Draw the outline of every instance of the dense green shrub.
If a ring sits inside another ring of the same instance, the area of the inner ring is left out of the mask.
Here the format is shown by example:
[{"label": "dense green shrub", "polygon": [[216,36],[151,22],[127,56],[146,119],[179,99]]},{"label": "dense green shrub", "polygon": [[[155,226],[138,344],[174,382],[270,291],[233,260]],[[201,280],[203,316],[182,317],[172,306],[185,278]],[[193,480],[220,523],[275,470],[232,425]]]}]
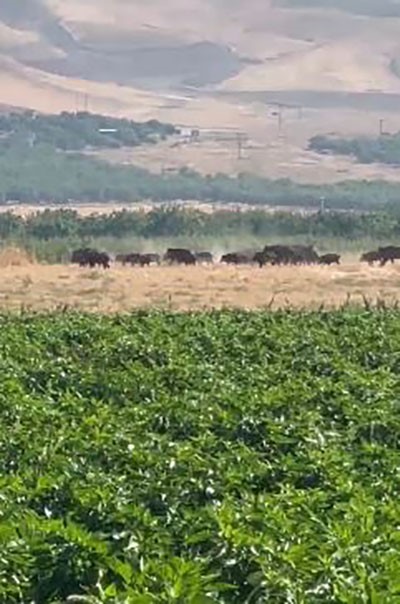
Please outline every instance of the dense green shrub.
[{"label": "dense green shrub", "polygon": [[385,135],[377,138],[364,136],[351,139],[347,139],[336,137],[330,137],[319,135],[310,139],[309,148],[321,153],[327,151],[336,154],[350,155],[354,157],[361,163],[370,163],[377,162],[396,165],[400,164],[400,133],[393,135]]},{"label": "dense green shrub", "polygon": [[70,209],[52,210],[48,209],[23,217],[18,216],[10,212],[0,213],[0,237],[4,240],[34,240],[49,241],[55,239],[79,239],[107,237],[136,237],[146,239],[154,239],[164,237],[213,237],[217,240],[222,237],[246,235],[261,238],[300,236],[311,239],[335,238],[349,241],[367,238],[376,240],[395,239],[400,235],[400,217],[382,213],[369,213],[361,214],[340,212],[314,213],[303,215],[286,211],[271,213],[260,210],[239,211],[217,210],[212,213],[206,213],[199,210],[174,207],[160,207],[149,212],[121,210],[108,214],[81,215],[78,211]]},{"label": "dense green shrub", "polygon": [[100,148],[134,147],[146,143],[153,143],[172,135],[177,132],[174,126],[153,120],[142,123],[84,112],[72,113],[64,112],[59,115],[38,114],[30,111],[0,115],[0,134],[3,139],[3,143],[10,147],[20,143],[33,147],[45,144],[64,151],[75,151],[82,150],[87,147]]}]

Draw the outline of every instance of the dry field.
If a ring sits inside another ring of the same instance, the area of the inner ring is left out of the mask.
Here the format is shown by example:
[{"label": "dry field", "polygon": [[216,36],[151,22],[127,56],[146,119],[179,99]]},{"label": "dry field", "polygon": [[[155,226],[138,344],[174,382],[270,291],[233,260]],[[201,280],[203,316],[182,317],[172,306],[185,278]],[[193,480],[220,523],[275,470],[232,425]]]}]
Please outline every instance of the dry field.
[{"label": "dry field", "polygon": [[206,308],[239,307],[249,309],[268,307],[274,309],[288,307],[294,308],[336,307],[349,301],[355,304],[363,304],[365,297],[372,301],[381,300],[392,303],[399,299],[400,283],[400,266],[370,267],[358,263],[354,258],[339,267],[267,267],[263,269],[252,267],[230,267],[218,265],[207,267],[167,267],[133,268],[112,267],[109,271],[84,269],[74,266],[37,264],[23,255],[2,253],[0,257],[0,310],[53,310],[64,306],[89,312],[126,312],[136,308],[151,308],[178,310],[196,310]]},{"label": "dry field", "polygon": [[[158,173],[167,170],[177,171],[184,167],[192,169],[203,174],[214,174],[218,172],[234,175],[245,172],[252,173],[271,179],[290,178],[297,182],[307,184],[323,184],[340,182],[348,179],[400,181],[400,171],[397,166],[391,166],[377,163],[360,164],[350,157],[318,154],[307,149],[309,139],[315,135],[329,132],[347,136],[376,135],[378,131],[379,114],[366,116],[361,112],[346,112],[342,110],[339,114],[341,119],[340,127],[331,115],[326,115],[324,119],[314,120],[315,112],[305,110],[301,119],[293,117],[285,122],[282,136],[278,137],[276,119],[267,116],[265,120],[243,121],[238,122],[246,131],[249,138],[242,148],[240,159],[238,155],[237,141],[231,136],[225,140],[209,137],[200,137],[199,142],[188,144],[175,144],[168,141],[157,145],[146,145],[139,148],[127,149],[107,150],[91,153],[95,157],[114,164],[133,165]],[[390,125],[390,132],[400,131],[400,117],[387,116],[386,123]]]},{"label": "dry field", "polygon": [[300,212],[315,211],[314,207],[266,205],[257,205],[222,202],[203,202],[195,200],[190,200],[171,202],[154,202],[145,200],[140,202],[127,203],[117,202],[112,202],[60,204],[14,204],[0,205],[0,214],[8,213],[10,212],[19,217],[26,218],[32,215],[46,211],[56,211],[62,209],[67,209],[75,212],[81,217],[108,215],[117,212],[127,211],[144,213],[163,208],[177,207],[200,211],[209,214],[219,211],[236,211],[240,210],[243,212],[252,211],[263,211],[267,213],[274,213],[283,211],[290,212]]}]

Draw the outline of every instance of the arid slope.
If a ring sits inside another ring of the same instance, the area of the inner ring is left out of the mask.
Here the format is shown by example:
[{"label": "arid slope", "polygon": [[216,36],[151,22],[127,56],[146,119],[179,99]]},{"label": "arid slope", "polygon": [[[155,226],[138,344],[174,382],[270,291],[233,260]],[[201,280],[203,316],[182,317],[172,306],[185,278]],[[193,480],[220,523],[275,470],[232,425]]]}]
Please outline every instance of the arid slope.
[{"label": "arid slope", "polygon": [[[228,127],[246,131],[254,145],[270,144],[276,136],[276,120],[271,109],[277,103],[291,107],[284,116],[290,156],[303,157],[308,137],[318,132],[358,133],[375,131],[383,112],[392,129],[398,129],[397,108],[400,102],[400,82],[398,65],[400,17],[382,17],[386,13],[369,0],[371,16],[358,9],[360,1],[351,0],[347,3],[331,0],[330,6],[340,6],[345,10],[319,9],[320,0],[156,0],[146,2],[135,0],[18,0],[1,0],[0,9],[0,103],[49,111],[85,109],[140,119],[156,117],[184,125],[214,128]],[[267,153],[258,163],[275,162]],[[246,168],[259,170],[256,162]],[[390,0],[375,0],[386,5]]]},{"label": "arid slope", "polygon": [[[398,50],[398,35],[400,19],[364,16],[341,11],[312,8],[283,8],[268,0],[180,0],[142,2],[134,0],[128,3],[121,0],[24,0],[3,0],[0,7],[0,50],[4,59],[14,59],[8,66],[18,79],[24,76],[39,83],[46,79],[58,89],[64,84],[67,89],[76,90],[79,80],[119,84],[125,88],[153,90],[157,96],[161,91],[205,88],[248,91],[310,90],[366,92],[372,90],[400,94],[400,81],[392,69]],[[106,91],[92,90],[94,98],[104,96]],[[109,93],[110,101],[118,96],[111,85]],[[66,81],[59,83],[56,75],[63,75]],[[124,100],[128,91],[123,90],[121,95]]]}]

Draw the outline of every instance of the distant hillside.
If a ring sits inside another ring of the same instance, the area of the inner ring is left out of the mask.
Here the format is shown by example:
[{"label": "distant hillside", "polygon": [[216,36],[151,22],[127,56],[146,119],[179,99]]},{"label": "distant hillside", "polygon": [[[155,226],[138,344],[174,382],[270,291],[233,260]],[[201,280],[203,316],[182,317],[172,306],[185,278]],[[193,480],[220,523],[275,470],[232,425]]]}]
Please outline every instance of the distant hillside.
[{"label": "distant hillside", "polygon": [[[0,0],[0,104],[33,108],[44,112],[85,111],[145,121],[153,119],[192,127],[221,128],[246,131],[256,145],[268,144],[276,135],[276,106],[294,108],[302,118],[284,115],[287,154],[303,155],[310,137],[331,132],[341,135],[371,134],[383,113],[396,122],[400,103],[399,55],[400,5],[399,0],[167,0],[129,0]],[[219,159],[215,157],[215,170],[219,170]]]},{"label": "distant hillside", "polygon": [[182,91],[214,87],[241,90],[332,90],[400,92],[400,81],[390,67],[397,55],[400,5],[396,0],[236,0],[229,3],[225,0],[170,0],[167,6],[159,0],[150,3],[116,0],[112,2],[85,0],[3,0],[0,4],[0,23],[8,29],[9,42],[2,51],[3,57],[16,62],[15,68],[29,68],[32,78],[35,72],[67,78],[109,83],[158,92],[169,90]]},{"label": "distant hillside", "polygon": [[43,0],[3,0],[0,4],[0,20],[13,29],[20,30],[31,30],[38,34],[47,42],[66,51],[73,50],[76,46],[74,38],[63,25],[52,11]]}]

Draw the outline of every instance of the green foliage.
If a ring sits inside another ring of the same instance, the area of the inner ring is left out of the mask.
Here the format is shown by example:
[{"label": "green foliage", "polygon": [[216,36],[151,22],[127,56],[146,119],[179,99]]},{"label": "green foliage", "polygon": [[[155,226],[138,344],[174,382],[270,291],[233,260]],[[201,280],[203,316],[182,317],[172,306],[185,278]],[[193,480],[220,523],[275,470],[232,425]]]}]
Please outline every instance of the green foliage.
[{"label": "green foliage", "polygon": [[81,215],[75,210],[67,209],[39,211],[24,218],[10,212],[0,213],[0,237],[5,241],[13,241],[22,243],[61,240],[72,242],[91,240],[101,238],[138,238],[146,240],[181,237],[186,239],[213,238],[215,242],[230,236],[241,238],[251,237],[259,239],[298,237],[312,241],[333,238],[342,239],[346,241],[397,239],[400,233],[400,216],[382,213],[359,214],[342,212],[316,213],[305,215],[283,211],[274,213],[268,213],[262,210],[250,210],[246,212],[234,212],[226,210],[219,210],[212,213],[206,213],[199,210],[175,207],[155,209],[149,212],[124,210],[106,214]]},{"label": "green foliage", "polygon": [[[113,165],[78,152],[88,148],[131,146],[154,143],[175,133],[175,127],[154,120],[144,123],[139,123],[86,113],[53,115],[39,115],[26,112],[0,116],[0,203],[15,201],[31,203],[78,201],[112,201],[133,202],[145,199],[160,201],[191,200],[304,207],[318,207],[322,196],[330,209],[377,209],[387,205],[395,205],[400,197],[400,185],[395,183],[347,181],[332,185],[302,185],[288,179],[270,180],[251,174],[240,174],[236,176],[217,174],[205,176],[183,167],[178,173],[160,175],[133,166]],[[400,161],[399,137],[384,138],[376,143],[368,139],[352,143],[317,137],[310,142],[313,148],[324,150],[324,145],[345,145],[343,152],[358,153],[363,161],[381,160]]]},{"label": "green foliage", "polygon": [[94,200],[101,202],[113,201],[132,202],[148,199],[157,201],[194,200],[214,202],[223,202],[304,207],[319,207],[321,197],[325,197],[327,207],[334,209],[347,209],[352,208],[377,209],[387,204],[395,204],[400,199],[400,185],[396,183],[351,181],[330,185],[302,185],[288,179],[270,180],[249,174],[230,176],[223,174],[205,176],[183,168],[179,173],[159,175],[137,167],[112,165],[102,161],[75,153],[58,152],[52,145],[38,144],[31,149],[24,140],[10,146],[0,142],[0,202],[17,201],[30,203],[55,202],[63,203],[67,200],[90,202]]},{"label": "green foliage", "polygon": [[87,147],[100,148],[134,147],[146,143],[154,143],[176,133],[174,126],[153,120],[143,123],[84,112],[72,113],[64,112],[59,115],[51,115],[37,114],[30,111],[0,115],[0,135],[8,148],[17,145],[27,145],[34,146],[49,145],[62,151],[75,151],[82,150]]},{"label": "green foliage", "polygon": [[310,141],[309,148],[318,152],[330,152],[336,154],[350,155],[354,157],[361,163],[367,163],[378,162],[397,165],[400,164],[400,133],[392,135],[385,135],[378,137],[368,137],[364,136],[351,139],[346,139],[335,137],[328,137],[320,135],[313,137]]},{"label": "green foliage", "polygon": [[9,604],[63,602],[161,604],[366,603],[397,602],[400,596],[398,465],[400,430],[398,391],[400,320],[398,311],[346,310],[329,313],[274,313],[218,312],[195,314],[136,313],[129,316],[102,317],[73,314],[0,316],[0,461],[0,601]]}]

